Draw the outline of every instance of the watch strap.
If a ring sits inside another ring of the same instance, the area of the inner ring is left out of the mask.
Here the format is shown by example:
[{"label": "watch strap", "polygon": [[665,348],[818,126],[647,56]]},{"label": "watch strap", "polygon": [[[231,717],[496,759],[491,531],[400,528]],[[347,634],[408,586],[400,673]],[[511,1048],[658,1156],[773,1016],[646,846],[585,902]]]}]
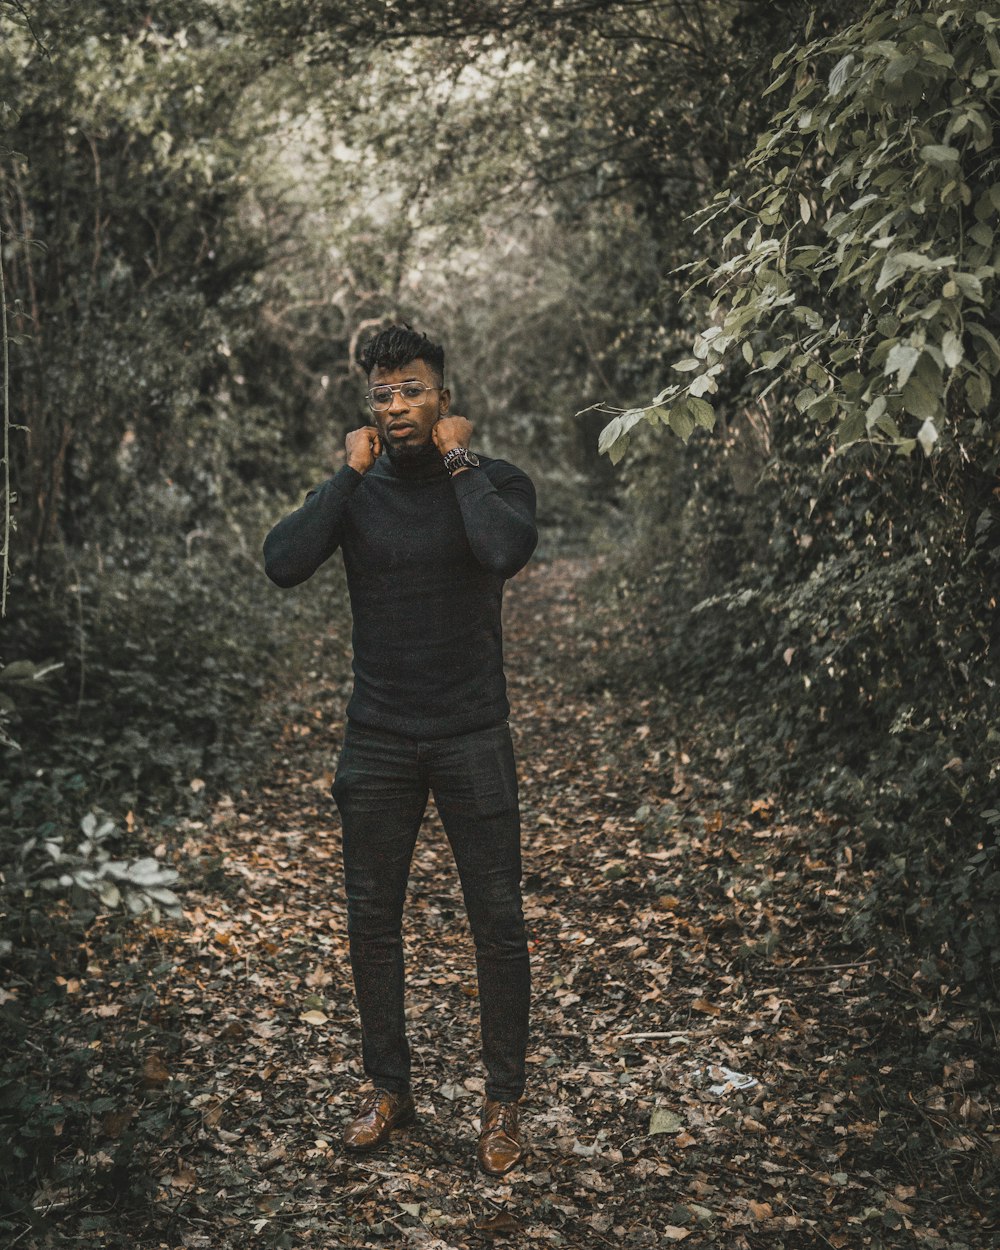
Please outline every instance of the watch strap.
[{"label": "watch strap", "polygon": [[445,453],[442,460],[450,476],[461,468],[478,468],[480,463],[478,456],[464,447],[456,447]]}]

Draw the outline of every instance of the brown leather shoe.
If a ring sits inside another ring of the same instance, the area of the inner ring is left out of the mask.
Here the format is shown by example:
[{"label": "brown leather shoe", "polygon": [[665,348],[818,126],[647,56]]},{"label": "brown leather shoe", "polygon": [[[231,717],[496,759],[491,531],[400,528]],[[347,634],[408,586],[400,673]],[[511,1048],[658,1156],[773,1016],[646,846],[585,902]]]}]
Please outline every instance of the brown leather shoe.
[{"label": "brown leather shoe", "polygon": [[515,1102],[504,1103],[487,1098],[483,1108],[477,1154],[480,1168],[489,1175],[498,1176],[505,1175],[521,1161],[525,1153],[521,1134],[518,1126],[519,1104]]},{"label": "brown leather shoe", "polygon": [[372,1150],[387,1141],[392,1129],[412,1122],[415,1117],[415,1106],[412,1093],[398,1094],[376,1088],[364,1097],[355,1115],[347,1124],[343,1133],[343,1143],[346,1149],[357,1151]]}]

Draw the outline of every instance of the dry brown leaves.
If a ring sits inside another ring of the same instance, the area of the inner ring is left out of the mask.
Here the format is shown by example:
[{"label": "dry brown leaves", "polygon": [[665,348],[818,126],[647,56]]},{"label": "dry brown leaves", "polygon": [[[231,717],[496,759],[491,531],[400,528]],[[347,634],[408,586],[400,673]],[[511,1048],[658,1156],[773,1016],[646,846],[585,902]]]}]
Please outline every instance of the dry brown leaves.
[{"label": "dry brown leaves", "polygon": [[188,821],[173,846],[160,848],[196,884],[186,891],[186,923],[145,928],[119,968],[98,951],[65,994],[104,1026],[94,1052],[112,1103],[96,1131],[106,1159],[155,1109],[159,1128],[129,1146],[152,1183],[142,1210],[107,1215],[104,1230],[126,1228],[133,1245],[193,1248],[391,1246],[446,1250],[499,1240],[556,1246],[927,1247],[931,1250],[994,1244],[998,1202],[995,1070],[979,1025],[926,970],[908,979],[842,942],[843,919],[867,885],[851,835],[818,818],[808,830],[784,825],[769,795],[742,804],[695,775],[656,698],[628,706],[600,691],[589,697],[561,676],[616,638],[612,619],[601,642],[578,638],[577,614],[589,611],[582,562],[535,565],[508,590],[507,645],[524,817],[525,899],[533,954],[534,1016],[525,1122],[532,1150],[527,1164],[500,1184],[474,1170],[476,1118],[481,1097],[474,962],[451,857],[436,818],[430,819],[414,862],[407,917],[408,1010],[419,1120],[385,1151],[358,1161],[339,1150],[339,1130],[362,1085],[339,873],[339,827],[328,793],[342,724],[319,707],[338,706],[347,667],[296,693],[308,711],[277,730],[274,768],[259,792],[221,799],[204,821]]}]

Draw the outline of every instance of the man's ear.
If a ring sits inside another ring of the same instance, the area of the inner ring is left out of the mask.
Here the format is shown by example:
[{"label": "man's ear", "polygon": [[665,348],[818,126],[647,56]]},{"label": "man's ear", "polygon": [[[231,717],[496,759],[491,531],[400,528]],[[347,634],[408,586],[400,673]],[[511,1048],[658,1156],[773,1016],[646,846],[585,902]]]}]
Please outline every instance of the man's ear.
[{"label": "man's ear", "polygon": [[450,401],[451,399],[450,390],[446,388],[442,388],[439,394],[439,418],[447,415],[450,408]]}]

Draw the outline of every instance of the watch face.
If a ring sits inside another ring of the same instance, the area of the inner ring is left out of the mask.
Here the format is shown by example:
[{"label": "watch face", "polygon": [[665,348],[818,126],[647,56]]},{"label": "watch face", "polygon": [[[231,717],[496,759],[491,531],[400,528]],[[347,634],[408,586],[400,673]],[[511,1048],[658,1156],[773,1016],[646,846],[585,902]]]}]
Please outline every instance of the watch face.
[{"label": "watch face", "polygon": [[460,467],[480,467],[479,457],[468,449],[459,447],[451,450],[445,456],[445,465],[451,471]]}]

